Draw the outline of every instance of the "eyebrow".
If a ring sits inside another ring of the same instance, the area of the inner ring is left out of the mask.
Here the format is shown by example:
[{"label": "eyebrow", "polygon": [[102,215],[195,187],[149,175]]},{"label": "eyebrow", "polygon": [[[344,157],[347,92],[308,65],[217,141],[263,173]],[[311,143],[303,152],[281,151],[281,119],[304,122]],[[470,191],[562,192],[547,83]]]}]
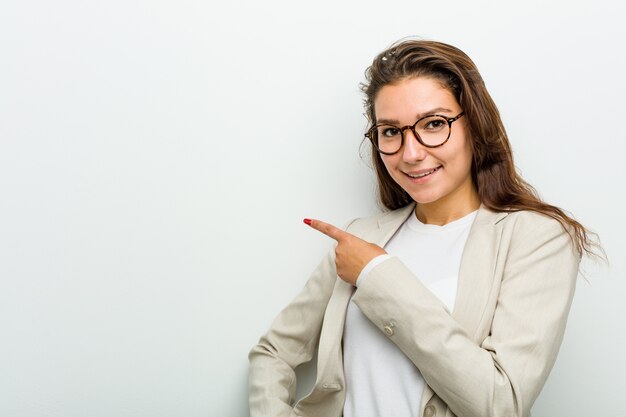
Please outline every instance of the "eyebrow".
[{"label": "eyebrow", "polygon": [[[441,107],[437,107],[426,112],[419,114],[416,115],[416,120],[426,116],[438,114],[442,112],[452,113],[453,111],[450,109],[445,108]],[[385,124],[398,125],[399,121],[395,119],[378,119],[377,117],[375,125],[376,124]]]}]

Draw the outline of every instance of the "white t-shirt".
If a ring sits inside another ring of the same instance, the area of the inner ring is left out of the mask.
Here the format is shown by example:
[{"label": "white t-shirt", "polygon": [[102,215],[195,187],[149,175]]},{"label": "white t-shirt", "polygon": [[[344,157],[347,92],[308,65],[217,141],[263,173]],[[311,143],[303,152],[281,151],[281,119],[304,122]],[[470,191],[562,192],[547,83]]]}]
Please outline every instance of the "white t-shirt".
[{"label": "white t-shirt", "polygon": [[[355,303],[349,302],[343,336],[344,370],[346,381],[346,400],[343,413],[344,417],[418,417],[425,383],[419,371],[394,343],[363,315]],[[451,313],[454,306],[462,252],[472,223],[477,213],[476,211],[443,226],[423,224],[413,215],[408,218],[384,248],[388,254],[399,258],[431,292],[437,296]],[[383,255],[369,263],[359,277],[357,285],[367,278],[367,272],[389,256]]]}]

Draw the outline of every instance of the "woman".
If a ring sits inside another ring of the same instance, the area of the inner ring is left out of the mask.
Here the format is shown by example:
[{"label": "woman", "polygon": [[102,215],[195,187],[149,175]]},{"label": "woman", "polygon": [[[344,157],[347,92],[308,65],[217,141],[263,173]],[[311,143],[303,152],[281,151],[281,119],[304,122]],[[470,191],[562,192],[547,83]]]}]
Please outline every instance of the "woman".
[{"label": "woman", "polygon": [[[542,202],[531,187],[516,173],[508,139],[498,112],[473,62],[459,49],[439,42],[410,40],[396,44],[376,57],[366,74],[366,111],[372,126],[365,135],[371,140],[381,202],[389,211],[374,217],[354,220],[345,231],[320,221],[305,219],[305,223],[337,240],[337,247],[320,264],[296,299],[279,314],[269,331],[250,352],[250,408],[252,417],[302,416],[341,417],[528,416],[557,356],[574,291],[580,258],[593,245],[585,228],[558,208]],[[317,380],[311,393],[294,405],[295,367],[310,360],[318,349]]]}]

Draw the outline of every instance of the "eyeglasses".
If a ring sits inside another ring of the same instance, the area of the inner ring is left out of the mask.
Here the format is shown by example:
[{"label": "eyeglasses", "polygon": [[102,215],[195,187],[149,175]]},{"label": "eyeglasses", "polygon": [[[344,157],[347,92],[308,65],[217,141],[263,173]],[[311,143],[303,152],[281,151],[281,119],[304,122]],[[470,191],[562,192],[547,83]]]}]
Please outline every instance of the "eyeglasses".
[{"label": "eyeglasses", "polygon": [[450,136],[452,123],[464,115],[463,111],[455,117],[449,118],[442,115],[428,115],[419,119],[411,126],[398,127],[390,124],[378,124],[369,129],[365,135],[379,152],[386,155],[391,155],[396,153],[402,148],[404,141],[404,131],[409,128],[417,140],[426,147],[431,148],[435,148],[444,145],[448,140]]}]

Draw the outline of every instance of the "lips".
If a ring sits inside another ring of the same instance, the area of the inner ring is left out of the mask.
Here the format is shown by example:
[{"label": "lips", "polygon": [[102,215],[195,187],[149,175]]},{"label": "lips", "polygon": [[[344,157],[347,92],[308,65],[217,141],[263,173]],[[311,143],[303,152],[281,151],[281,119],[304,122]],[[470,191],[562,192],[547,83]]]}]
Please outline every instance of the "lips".
[{"label": "lips", "polygon": [[409,177],[413,179],[417,179],[425,177],[432,174],[442,168],[442,166],[438,166],[438,167],[428,169],[416,170],[418,171],[405,172],[405,174]]}]

